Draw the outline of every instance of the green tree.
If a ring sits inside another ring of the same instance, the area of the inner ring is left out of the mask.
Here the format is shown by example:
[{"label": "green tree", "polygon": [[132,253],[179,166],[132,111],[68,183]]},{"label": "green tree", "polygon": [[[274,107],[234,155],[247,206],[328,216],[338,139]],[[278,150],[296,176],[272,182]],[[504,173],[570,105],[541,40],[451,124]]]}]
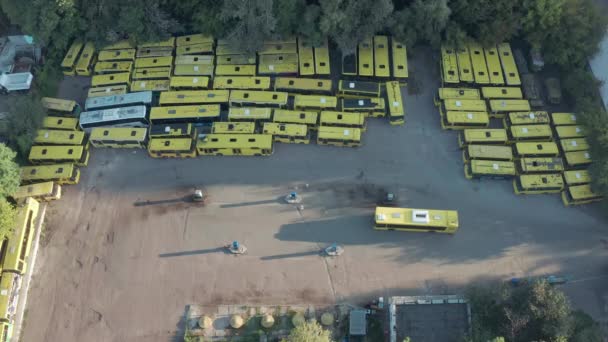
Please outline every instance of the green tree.
[{"label": "green tree", "polygon": [[12,195],[16,191],[19,186],[20,182],[20,173],[19,166],[15,162],[16,153],[4,144],[0,143],[0,197],[4,197]]},{"label": "green tree", "polygon": [[303,14],[299,20],[298,34],[309,42],[314,46],[321,44],[324,38],[324,33],[320,31],[319,24],[319,20],[321,12],[320,6],[315,4],[307,5]]},{"label": "green tree", "polygon": [[300,23],[302,13],[305,13],[306,5],[306,0],[280,0],[273,3],[273,9],[276,21],[275,33],[280,37],[293,37],[299,32],[301,24]]},{"label": "green tree", "polygon": [[602,10],[591,0],[567,0],[563,5],[559,23],[550,30],[544,40],[542,47],[546,62],[556,64],[566,69],[585,65],[588,59],[598,51],[599,44],[605,33],[608,22],[608,18]]},{"label": "green tree", "polygon": [[39,98],[31,93],[23,96],[10,97],[7,99],[9,116],[8,114],[7,120],[3,128],[5,137],[7,138],[8,146],[16,151],[20,160],[25,160],[27,157],[37,131],[42,125],[42,121],[45,115],[46,111],[42,106]]},{"label": "green tree", "polygon": [[225,37],[229,28],[224,21],[223,22],[218,14],[221,12],[222,2],[214,0],[200,0],[195,7],[195,13],[193,17],[193,27],[195,32],[199,32],[217,37]]},{"label": "green tree", "polygon": [[321,15],[319,24],[322,32],[333,40],[344,54],[349,54],[355,52],[358,43],[362,40],[370,37],[384,28],[393,10],[393,5],[391,0],[320,0],[321,10]]},{"label": "green tree", "polygon": [[4,240],[8,235],[12,232],[16,215],[16,211],[12,204],[9,203],[4,197],[0,197],[0,239]]},{"label": "green tree", "polygon": [[439,47],[441,40],[441,35],[448,23],[451,12],[446,0],[429,0],[431,1],[416,0],[411,6],[410,21],[406,22],[406,27],[410,28],[415,31],[415,35],[418,41],[428,43],[435,48]]},{"label": "green tree", "polygon": [[315,322],[308,322],[296,327],[292,330],[287,338],[282,341],[284,342],[331,342],[330,333],[329,331],[324,329],[319,323]]},{"label": "green tree", "polygon": [[571,316],[572,322],[572,334],[569,342],[603,342],[603,336],[600,325],[596,322],[587,314],[578,310],[573,312]]},{"label": "green tree", "polygon": [[522,32],[525,38],[533,48],[541,48],[545,40],[551,31],[558,25],[561,20],[563,6],[566,0],[523,0],[524,15],[522,18]]},{"label": "green tree", "polygon": [[234,46],[238,46],[239,49],[250,53],[257,51],[262,47],[264,41],[272,38],[276,25],[276,20],[273,13],[273,0],[224,0],[220,16],[225,25],[230,28],[226,37]]}]

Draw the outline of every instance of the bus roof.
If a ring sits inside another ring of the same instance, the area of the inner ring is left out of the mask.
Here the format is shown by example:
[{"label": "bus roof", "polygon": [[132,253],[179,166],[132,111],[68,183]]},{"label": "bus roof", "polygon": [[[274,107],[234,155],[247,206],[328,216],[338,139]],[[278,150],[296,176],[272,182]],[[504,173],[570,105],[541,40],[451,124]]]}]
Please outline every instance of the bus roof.
[{"label": "bus roof", "polygon": [[361,128],[349,128],[339,127],[323,126],[318,127],[318,137],[322,139],[329,139],[346,140],[361,141]]},{"label": "bus roof", "polygon": [[161,57],[172,56],[173,54],[174,49],[175,48],[166,46],[167,47],[162,47],[158,46],[160,47],[138,47],[136,55],[137,58],[152,57]]},{"label": "bus roof", "polygon": [[258,52],[259,55],[278,54],[284,53],[288,53],[297,54],[297,45],[295,39],[291,41],[281,42],[264,42],[262,48]]},{"label": "bus roof", "polygon": [[438,210],[416,209],[408,208],[386,207],[376,207],[375,214],[375,223],[380,224],[411,225],[435,227],[451,227],[456,228],[459,226],[458,215],[457,211],[449,210]]},{"label": "bus roof", "polygon": [[232,133],[239,134],[237,133],[244,134],[252,134],[255,132],[256,122],[214,122],[212,126],[212,134]]},{"label": "bus roof", "polygon": [[[239,64],[243,65],[248,64],[256,65],[256,59],[255,55],[239,54],[232,54],[230,55],[220,55],[216,56],[216,65],[230,65]],[[300,59],[303,57],[300,53]]]},{"label": "bus roof", "polygon": [[523,138],[527,137],[532,138],[549,138],[549,140],[552,140],[552,131],[550,125],[511,125],[510,130],[511,136],[515,138]]},{"label": "bus roof", "polygon": [[320,75],[330,75],[330,64],[328,44],[327,39],[323,39],[322,43],[318,46],[315,46],[313,51],[315,59],[315,74]]},{"label": "bus roof", "polygon": [[512,125],[529,124],[542,124],[549,123],[549,114],[545,111],[537,111],[533,112],[527,111],[521,112],[512,112],[508,113],[508,119]]},{"label": "bus roof", "polygon": [[460,123],[483,124],[489,124],[490,120],[489,116],[487,112],[467,111],[447,111],[446,116],[446,121],[451,124]]},{"label": "bus roof", "polygon": [[41,102],[44,108],[54,111],[64,112],[71,113],[78,104],[72,100],[54,98],[46,97],[42,97]]},{"label": "bus roof", "polygon": [[600,196],[600,194],[593,191],[590,184],[581,184],[583,185],[568,186],[567,190],[574,201],[575,200],[582,200],[595,197]]},{"label": "bus roof", "polygon": [[299,94],[294,96],[294,108],[337,108],[337,97],[333,96],[302,95]]},{"label": "bus roof", "polygon": [[320,116],[320,125],[322,126],[325,124],[334,124],[338,125],[342,124],[347,125],[363,125],[365,122],[366,113],[352,112],[328,111],[321,111]]},{"label": "bus roof", "polygon": [[81,157],[85,150],[84,146],[80,145],[51,145],[41,146],[33,146],[30,150],[29,156],[29,160],[68,160],[72,159],[76,160]]},{"label": "bus roof", "polygon": [[371,38],[367,38],[358,43],[358,49],[359,59],[358,64],[359,76],[374,76],[374,65],[373,46]]},{"label": "bus roof", "polygon": [[504,73],[507,85],[521,85],[519,74],[509,43],[500,43],[497,47],[501,64],[504,70]]},{"label": "bus roof", "polygon": [[[398,81],[387,81],[386,84],[387,99],[389,108],[389,114],[394,117],[395,116],[401,116],[405,115],[403,102],[402,100],[401,89],[400,85]],[[384,101],[381,102],[384,103]]]},{"label": "bus roof", "polygon": [[472,173],[474,174],[487,175],[515,175],[516,173],[514,161],[495,160],[470,160]]},{"label": "bus roof", "polygon": [[119,84],[130,84],[131,73],[127,72],[122,73],[118,73],[103,75],[94,75],[91,82],[92,86],[118,85]]},{"label": "bus roof", "polygon": [[272,108],[244,107],[230,107],[229,109],[228,118],[231,120],[270,120],[272,115]]},{"label": "bus roof", "polygon": [[25,181],[38,180],[50,180],[67,178],[71,177],[71,176],[76,166],[72,163],[60,163],[60,164],[29,166],[21,167],[21,179]]},{"label": "bus roof", "polygon": [[590,174],[588,170],[570,170],[568,171],[564,171],[563,173],[563,177],[566,183],[566,184],[570,185],[583,184],[589,183],[591,182],[591,178]]},{"label": "bus roof", "polygon": [[474,77],[471,62],[469,51],[466,46],[462,46],[456,49],[457,62],[459,74],[459,78],[461,82],[474,82]]},{"label": "bus roof", "polygon": [[108,50],[127,49],[134,48],[134,47],[129,40],[122,40],[117,42],[116,42],[104,47],[103,50]]},{"label": "bus roof", "polygon": [[519,181],[523,189],[538,188],[545,188],[562,187],[563,189],[564,183],[561,174],[557,173],[550,173],[546,174],[525,174],[519,176]]},{"label": "bus roof", "polygon": [[139,45],[138,44],[138,48],[160,47],[174,47],[175,45],[175,37],[169,37],[167,40],[161,41],[143,43]]},{"label": "bus roof", "polygon": [[230,103],[236,102],[239,103],[247,103],[268,104],[272,104],[287,105],[288,93],[284,92],[264,91],[238,90],[231,90],[230,93]]},{"label": "bus roof", "polygon": [[504,112],[525,111],[530,111],[531,109],[530,105],[528,100],[520,99],[492,99],[494,100],[489,100],[490,108],[492,112]]},{"label": "bus roof", "polygon": [[552,113],[551,116],[552,121],[555,126],[562,125],[576,125],[577,123],[577,118],[576,114],[572,113]]},{"label": "bus roof", "polygon": [[277,122],[265,122],[263,128],[263,134],[280,135],[285,135],[299,137],[306,137],[308,132],[308,127],[303,124],[275,123]]},{"label": "bus roof", "polygon": [[150,126],[149,133],[150,137],[161,137],[190,136],[193,132],[191,123],[172,123],[170,124],[154,124]]},{"label": "bus roof", "polygon": [[73,67],[76,63],[76,61],[83,47],[83,43],[79,41],[74,41],[68,50],[63,60],[62,59],[61,67],[64,68],[69,68]]},{"label": "bus roof", "polygon": [[264,134],[209,134],[197,140],[197,149],[231,148],[247,148],[270,149],[272,148],[272,135]]},{"label": "bus roof", "polygon": [[21,199],[29,197],[34,197],[53,193],[55,187],[55,183],[52,181],[45,181],[47,182],[36,183],[27,185],[23,185],[18,188],[18,190],[11,196],[15,199]]},{"label": "bus roof", "polygon": [[528,155],[559,155],[559,150],[557,144],[553,142],[518,142],[514,144],[517,155],[521,156]]},{"label": "bus roof", "polygon": [[191,138],[178,138],[154,137],[149,139],[148,145],[148,149],[150,152],[161,151],[189,151],[193,148],[194,140]]},{"label": "bus roof", "polygon": [[48,116],[44,118],[42,127],[46,128],[55,129],[72,130],[76,130],[78,125],[78,118],[58,117],[52,116]]},{"label": "bus roof", "polygon": [[232,76],[230,75],[239,76],[256,76],[256,65],[234,65],[217,65],[215,68],[215,74],[222,76]]},{"label": "bus roof", "polygon": [[446,83],[459,83],[460,79],[459,79],[457,62],[456,55],[454,49],[449,47],[441,46],[442,63],[443,81]]},{"label": "bus roof", "polygon": [[34,140],[34,144],[52,144],[75,145],[82,145],[85,137],[84,132],[80,131],[53,130],[53,129],[39,129]]},{"label": "bus roof", "polygon": [[380,36],[378,35],[373,37],[374,47],[374,56],[375,62],[374,67],[375,77],[390,77],[389,59],[389,55],[388,36]]},{"label": "bus roof", "polygon": [[134,61],[136,54],[136,49],[121,49],[119,50],[103,50],[99,52],[98,57],[98,61],[119,61],[123,60],[128,61]]},{"label": "bus roof", "polygon": [[363,94],[369,94],[377,97],[380,93],[380,82],[366,81],[340,80],[338,85],[338,89],[340,93],[344,93],[346,94],[350,93]]},{"label": "bus roof", "polygon": [[226,103],[229,101],[230,91],[226,90],[198,90],[194,91],[169,91],[161,92],[159,103],[161,106],[167,104],[180,104],[215,103]]},{"label": "bus roof", "polygon": [[144,68],[134,68],[132,75],[133,80],[154,79],[169,79],[171,76],[171,72],[172,66],[166,66],[162,67]]},{"label": "bus roof", "polygon": [[119,86],[98,87],[90,88],[88,92],[88,97],[107,96],[111,95],[115,95],[126,94],[127,92],[127,86],[125,85],[117,85]]},{"label": "bus roof", "polygon": [[480,91],[478,89],[468,88],[439,88],[438,93],[439,99],[444,100],[449,98],[454,99],[466,99],[477,100],[481,99],[480,95]]},{"label": "bus roof", "polygon": [[305,43],[304,39],[300,37],[298,40],[299,65],[300,74],[305,76],[309,76],[314,75],[315,71],[314,54],[313,48],[309,45]]},{"label": "bus roof", "polygon": [[562,159],[558,157],[525,157],[520,159],[519,163],[520,167],[524,173],[529,172],[537,172],[541,171],[550,172],[558,172],[563,171],[564,168]]},{"label": "bus roof", "polygon": [[187,35],[176,37],[175,42],[178,47],[180,46],[198,44],[204,43],[208,43],[212,44],[214,43],[214,39],[212,36],[208,36],[203,34],[190,34],[192,35]]},{"label": "bus roof", "polygon": [[565,151],[564,156],[568,165],[573,166],[584,165],[588,164],[592,162],[591,155],[588,151],[575,151],[573,152],[566,152]]},{"label": "bus roof", "polygon": [[247,89],[266,90],[270,89],[270,77],[263,77],[241,76],[216,76],[213,80],[213,89]]},{"label": "bus roof", "polygon": [[214,47],[213,43],[200,43],[196,44],[181,46],[176,47],[176,55],[180,56],[194,54],[212,54],[214,51]]},{"label": "bus roof", "polygon": [[190,119],[195,120],[199,118],[204,118],[211,117],[209,118],[219,117],[220,113],[220,105],[187,105],[183,106],[174,106],[152,107],[150,113],[150,121],[166,119]]},{"label": "bus roof", "polygon": [[95,123],[116,120],[132,118],[139,118],[146,117],[146,106],[142,105],[138,105],[136,106],[122,107],[116,108],[97,110],[82,112],[80,116],[80,126],[83,127]]},{"label": "bus roof", "polygon": [[209,82],[209,76],[173,76],[170,80],[170,88],[201,88],[205,89],[208,88]]},{"label": "bus roof", "polygon": [[342,98],[341,101],[342,110],[345,111],[381,111],[385,112],[385,102],[383,98]]},{"label": "bus roof", "polygon": [[174,64],[177,65],[189,64],[194,65],[213,65],[214,61],[214,56],[212,55],[205,55],[201,56],[197,55],[179,55],[175,57]]},{"label": "bus roof", "polygon": [[483,49],[480,44],[474,43],[470,43],[468,46],[470,53],[474,75],[475,83],[480,84],[489,84],[490,82],[486,61]]},{"label": "bus roof", "polygon": [[489,99],[523,99],[523,95],[520,87],[482,87],[481,90],[484,98]]},{"label": "bus roof", "polygon": [[297,77],[277,77],[275,80],[275,90],[289,91],[300,90],[309,91],[326,92],[331,93],[332,89],[332,80],[322,79],[296,78]]},{"label": "bus roof", "polygon": [[443,103],[446,110],[451,111],[449,110],[458,111],[472,111],[487,112],[487,106],[485,100],[461,99],[445,99]]},{"label": "bus roof", "polygon": [[152,91],[140,91],[142,92],[137,92],[120,95],[104,96],[98,97],[88,98],[85,103],[85,110],[94,110],[98,108],[109,107],[117,107],[126,106],[134,104],[145,104],[150,105],[152,102]]},{"label": "bus roof", "polygon": [[471,159],[480,158],[486,159],[507,160],[513,160],[513,153],[511,147],[507,146],[472,144],[467,146],[468,153]]},{"label": "bus roof", "polygon": [[76,67],[80,69],[87,69],[91,63],[94,57],[95,51],[95,45],[91,42],[87,42],[84,46],[84,47],[77,62]]},{"label": "bus roof", "polygon": [[560,142],[563,151],[566,152],[575,151],[588,150],[590,147],[588,141],[584,138],[570,138],[566,139],[561,139]]},{"label": "bus roof", "polygon": [[103,73],[124,72],[130,72],[132,69],[133,61],[102,61],[96,63],[94,69],[94,73]]},{"label": "bus roof", "polygon": [[113,139],[120,140],[135,139],[139,141],[146,139],[147,133],[147,128],[123,127],[94,127],[91,131],[89,139],[92,140],[104,140]]},{"label": "bus roof", "polygon": [[165,79],[163,80],[136,80],[131,83],[131,92],[146,91],[168,91],[170,88],[170,79]]},{"label": "bus roof", "polygon": [[300,123],[310,125],[316,125],[319,113],[315,111],[305,111],[293,110],[279,109],[275,109],[274,112],[273,122],[296,123]]},{"label": "bus roof", "polygon": [[405,44],[395,41],[392,37],[391,41],[392,53],[392,76],[398,78],[408,78],[408,71],[407,50]]},{"label": "bus roof", "polygon": [[468,142],[485,141],[507,141],[508,139],[507,134],[505,129],[465,129],[463,133],[466,141]]},{"label": "bus roof", "polygon": [[[20,265],[20,259],[27,255],[27,252],[21,248],[29,249],[32,243],[34,226],[37,219],[40,203],[31,197],[26,199],[24,205],[17,207],[15,221],[14,230],[8,238],[8,243],[4,256],[2,269],[4,274],[5,271],[17,271],[25,267]],[[28,245],[23,246],[24,242]],[[4,278],[5,274],[1,277]]]},{"label": "bus roof", "polygon": [[582,137],[586,136],[586,134],[585,130],[582,126],[568,125],[566,126],[556,126],[555,128],[558,138],[562,139],[563,138],[569,138]]},{"label": "bus roof", "polygon": [[503,73],[497,48],[494,46],[492,47],[484,48],[484,52],[488,68],[488,72],[491,84],[500,85],[506,84],[504,78]]},{"label": "bus roof", "polygon": [[192,76],[203,75],[212,76],[214,73],[214,64],[201,65],[203,64],[181,64],[179,65],[175,65],[173,69],[173,74],[179,76]]},{"label": "bus roof", "polygon": [[162,67],[171,66],[173,63],[173,57],[171,56],[166,56],[164,57],[157,57],[137,58],[135,61],[135,68],[143,68]]}]

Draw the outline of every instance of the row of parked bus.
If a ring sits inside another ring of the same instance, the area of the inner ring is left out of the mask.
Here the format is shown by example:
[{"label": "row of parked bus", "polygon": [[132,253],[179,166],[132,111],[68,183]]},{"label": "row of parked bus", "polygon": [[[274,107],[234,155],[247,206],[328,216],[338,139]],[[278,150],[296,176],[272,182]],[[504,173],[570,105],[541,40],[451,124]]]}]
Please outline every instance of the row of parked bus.
[{"label": "row of parked bus", "polygon": [[521,82],[520,77],[511,48],[509,43],[501,43],[496,46],[484,47],[476,43],[471,43],[467,45],[457,48],[442,46],[441,51],[441,67],[442,83],[445,85],[456,85],[460,83],[464,83],[481,85],[514,86],[520,86]]}]

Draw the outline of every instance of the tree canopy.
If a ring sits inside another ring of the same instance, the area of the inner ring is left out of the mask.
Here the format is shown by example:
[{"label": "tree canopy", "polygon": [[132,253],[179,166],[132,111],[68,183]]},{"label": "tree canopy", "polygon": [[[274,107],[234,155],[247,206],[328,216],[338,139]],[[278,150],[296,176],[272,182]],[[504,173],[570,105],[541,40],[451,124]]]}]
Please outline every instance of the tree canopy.
[{"label": "tree canopy", "polygon": [[18,166],[15,161],[16,153],[4,144],[0,143],[0,197],[6,197],[12,195],[17,189],[19,185],[20,181],[20,171]]},{"label": "tree canopy", "polygon": [[324,329],[319,323],[315,322],[307,322],[296,327],[292,330],[287,338],[282,341],[284,342],[332,342],[329,331]]}]

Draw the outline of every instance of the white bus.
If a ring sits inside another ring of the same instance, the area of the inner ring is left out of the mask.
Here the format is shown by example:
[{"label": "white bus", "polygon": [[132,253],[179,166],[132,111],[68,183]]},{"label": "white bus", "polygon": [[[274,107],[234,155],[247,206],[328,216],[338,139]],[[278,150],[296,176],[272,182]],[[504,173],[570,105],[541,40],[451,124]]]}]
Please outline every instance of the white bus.
[{"label": "white bus", "polygon": [[90,133],[91,129],[95,127],[147,127],[149,123],[147,116],[147,110],[146,106],[141,105],[139,106],[134,106],[101,110],[82,112],[80,116],[80,126],[83,131]]},{"label": "white bus", "polygon": [[87,98],[85,105],[85,110],[89,111],[107,109],[121,107],[141,105],[150,106],[153,98],[152,91],[143,91],[139,92],[129,93],[121,95],[105,96]]}]

